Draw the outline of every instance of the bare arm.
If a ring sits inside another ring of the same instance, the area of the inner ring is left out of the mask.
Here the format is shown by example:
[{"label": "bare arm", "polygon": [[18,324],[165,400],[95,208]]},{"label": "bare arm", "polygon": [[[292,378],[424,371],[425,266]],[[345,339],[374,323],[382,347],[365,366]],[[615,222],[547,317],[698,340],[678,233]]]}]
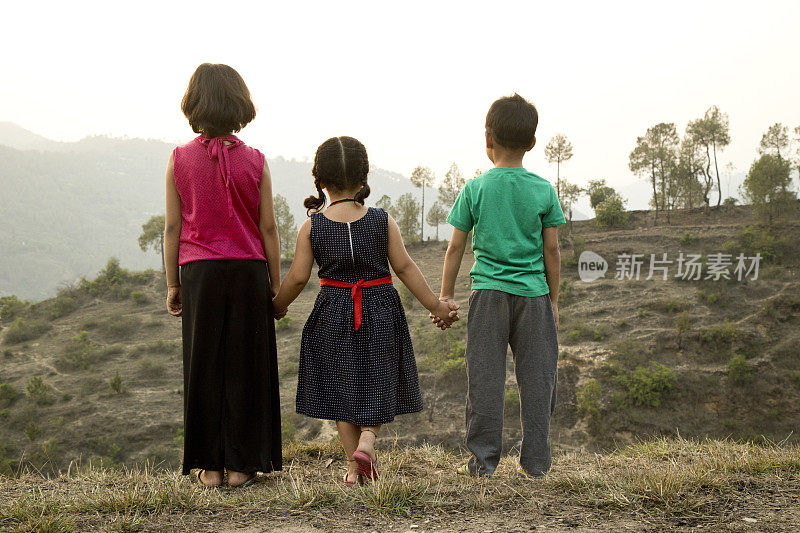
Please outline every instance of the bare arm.
[{"label": "bare arm", "polygon": [[448,328],[457,318],[457,312],[458,306],[453,303],[449,305],[439,300],[428,285],[417,265],[410,257],[404,245],[400,231],[394,219],[389,215],[388,244],[388,251],[389,261],[393,270],[420,303],[433,314],[439,316]]},{"label": "bare arm", "polygon": [[446,252],[443,270],[442,285],[440,297],[452,301],[455,297],[455,286],[457,277],[459,272],[466,246],[468,234],[469,233],[454,227],[452,236]]},{"label": "bare arm", "polygon": [[280,239],[274,214],[271,178],[269,168],[265,159],[260,189],[259,228],[268,264],[271,290],[273,297],[278,291],[281,283],[280,268]]},{"label": "bare arm", "polygon": [[558,226],[548,227],[543,229],[543,256],[546,280],[549,288],[551,301],[555,317],[556,326],[557,328],[559,323],[558,306],[561,260],[558,239]]},{"label": "bare arm", "polygon": [[174,316],[181,316],[182,309],[178,261],[179,255],[179,245],[182,221],[181,214],[181,200],[174,181],[174,160],[172,154],[168,162],[165,179],[165,205],[164,256],[166,277],[168,290],[167,299],[167,311]]},{"label": "bare arm", "polygon": [[308,282],[313,265],[314,259],[310,241],[310,232],[311,222],[308,218],[302,225],[298,233],[294,258],[288,273],[281,284],[280,289],[273,301],[276,316],[282,316],[288,307],[298,296]]}]

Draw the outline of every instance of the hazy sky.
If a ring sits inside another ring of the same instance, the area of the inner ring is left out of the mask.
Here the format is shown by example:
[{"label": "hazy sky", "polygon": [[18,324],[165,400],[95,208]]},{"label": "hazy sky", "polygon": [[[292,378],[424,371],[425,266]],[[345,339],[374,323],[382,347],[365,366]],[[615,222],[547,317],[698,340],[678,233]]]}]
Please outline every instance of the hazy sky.
[{"label": "hazy sky", "polygon": [[35,132],[59,140],[75,140],[90,134],[127,135],[181,141],[193,137],[178,105],[194,67],[204,61],[229,63],[241,73],[251,90],[260,115],[240,136],[270,156],[310,158],[320,142],[333,135],[351,135],[363,140],[375,165],[407,174],[418,164],[430,165],[440,177],[454,160],[469,174],[490,165],[483,152],[483,123],[487,108],[495,98],[516,91],[533,101],[540,111],[539,144],[525,165],[552,179],[556,171],[544,162],[542,147],[555,132],[565,132],[575,146],[575,156],[562,173],[578,183],[600,176],[619,186],[634,180],[626,165],[637,136],[659,121],[674,121],[680,131],[713,103],[729,114],[733,144],[722,154],[722,163],[732,162],[738,172],[748,169],[763,131],[773,122],[800,126],[800,41],[797,37],[800,2],[595,2],[273,2],[161,2],[4,2],[0,94],[0,120],[11,120]]}]

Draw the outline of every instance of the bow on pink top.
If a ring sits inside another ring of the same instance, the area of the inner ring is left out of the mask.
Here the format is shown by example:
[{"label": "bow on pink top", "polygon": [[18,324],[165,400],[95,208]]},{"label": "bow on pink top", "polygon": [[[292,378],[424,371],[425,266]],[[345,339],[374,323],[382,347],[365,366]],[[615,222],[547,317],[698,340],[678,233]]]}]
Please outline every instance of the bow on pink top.
[{"label": "bow on pink top", "polygon": [[243,143],[236,137],[231,135],[223,138],[201,138],[201,142],[206,146],[209,157],[218,161],[218,165],[226,188],[226,192],[229,217],[233,217],[233,212],[232,199],[230,187],[230,168],[228,154],[230,149]]}]

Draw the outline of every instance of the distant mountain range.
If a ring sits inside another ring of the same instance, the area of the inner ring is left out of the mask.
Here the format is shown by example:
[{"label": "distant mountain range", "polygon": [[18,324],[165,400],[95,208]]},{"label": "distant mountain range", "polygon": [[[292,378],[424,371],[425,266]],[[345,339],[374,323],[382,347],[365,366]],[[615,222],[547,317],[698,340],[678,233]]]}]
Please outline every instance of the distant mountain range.
[{"label": "distant mountain range", "polygon": [[[162,141],[103,137],[89,137],[77,142],[57,142],[38,135],[10,122],[0,122],[0,296],[11,294],[30,299],[41,299],[53,294],[59,285],[96,273],[112,255],[118,257],[124,266],[131,269],[160,268],[160,256],[140,251],[137,241],[142,226],[152,215],[163,213],[164,168],[174,145]],[[268,160],[274,182],[274,192],[286,198],[298,223],[305,218],[302,199],[314,192],[309,162],[277,158]],[[405,176],[374,167],[369,177],[373,195],[368,199],[374,202],[384,193],[396,198],[407,192],[419,193]]]}]

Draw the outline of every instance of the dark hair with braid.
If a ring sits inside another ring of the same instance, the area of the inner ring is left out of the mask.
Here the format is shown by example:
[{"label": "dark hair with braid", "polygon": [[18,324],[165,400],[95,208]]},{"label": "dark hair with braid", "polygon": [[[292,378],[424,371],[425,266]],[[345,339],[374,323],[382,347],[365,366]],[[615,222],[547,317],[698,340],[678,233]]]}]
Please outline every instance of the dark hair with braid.
[{"label": "dark hair with braid", "polygon": [[367,180],[369,165],[366,149],[362,143],[353,137],[343,136],[330,138],[320,145],[316,152],[312,172],[318,196],[310,196],[305,199],[304,204],[309,214],[313,211],[318,212],[323,208],[326,202],[326,197],[321,184],[335,191],[344,191],[353,189],[360,184],[362,188],[355,194],[354,199],[362,205],[371,192]]}]

